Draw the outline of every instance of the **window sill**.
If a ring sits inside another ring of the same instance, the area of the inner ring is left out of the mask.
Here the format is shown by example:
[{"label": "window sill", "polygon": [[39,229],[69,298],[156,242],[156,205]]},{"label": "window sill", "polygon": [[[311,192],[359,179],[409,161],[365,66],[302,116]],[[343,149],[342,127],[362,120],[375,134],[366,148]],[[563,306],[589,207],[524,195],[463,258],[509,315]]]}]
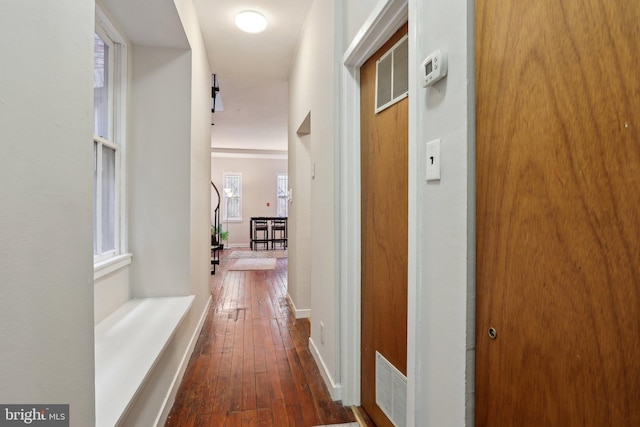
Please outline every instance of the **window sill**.
[{"label": "window sill", "polygon": [[94,280],[96,280],[122,268],[123,268],[131,263],[132,254],[126,253],[127,254],[118,255],[102,261],[98,262],[94,264]]}]

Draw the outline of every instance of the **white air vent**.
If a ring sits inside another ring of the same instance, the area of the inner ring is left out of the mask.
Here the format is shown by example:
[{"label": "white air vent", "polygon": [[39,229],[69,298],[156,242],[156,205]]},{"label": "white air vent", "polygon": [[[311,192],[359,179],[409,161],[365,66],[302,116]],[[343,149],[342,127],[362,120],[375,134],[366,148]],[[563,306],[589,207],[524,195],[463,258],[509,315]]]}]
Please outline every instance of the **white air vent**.
[{"label": "white air vent", "polygon": [[388,107],[405,98],[408,94],[408,37],[406,35],[398,42],[376,62],[376,93],[375,112],[378,113]]},{"label": "white air vent", "polygon": [[376,351],[376,403],[389,419],[396,427],[406,427],[406,411],[407,403],[406,399],[407,391],[407,378],[386,359],[380,353]]}]

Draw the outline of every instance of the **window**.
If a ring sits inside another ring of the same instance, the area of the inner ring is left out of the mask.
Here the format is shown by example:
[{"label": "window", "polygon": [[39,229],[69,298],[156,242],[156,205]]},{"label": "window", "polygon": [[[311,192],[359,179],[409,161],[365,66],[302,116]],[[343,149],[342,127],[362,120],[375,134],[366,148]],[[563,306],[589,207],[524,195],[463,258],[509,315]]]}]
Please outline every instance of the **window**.
[{"label": "window", "polygon": [[121,232],[123,228],[121,210],[122,193],[121,189],[122,183],[123,133],[123,125],[124,85],[120,78],[125,56],[123,44],[115,42],[120,39],[99,11],[94,36],[94,136],[92,141],[94,154],[94,243],[94,264],[103,261],[123,253],[124,246]]},{"label": "window", "polygon": [[226,221],[242,221],[242,175],[239,173],[225,173],[223,175],[223,179],[224,183],[223,187],[225,202],[223,219]]},{"label": "window", "polygon": [[284,173],[277,173],[277,204],[276,216],[281,217],[288,217],[288,174]]}]

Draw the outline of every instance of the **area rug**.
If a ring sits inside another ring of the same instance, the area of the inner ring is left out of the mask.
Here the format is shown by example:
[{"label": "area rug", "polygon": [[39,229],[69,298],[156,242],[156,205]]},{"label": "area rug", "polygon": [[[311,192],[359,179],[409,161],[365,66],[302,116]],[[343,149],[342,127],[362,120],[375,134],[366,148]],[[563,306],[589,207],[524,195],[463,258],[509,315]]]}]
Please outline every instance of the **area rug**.
[{"label": "area rug", "polygon": [[287,250],[264,250],[262,251],[244,250],[242,251],[234,251],[229,254],[228,258],[232,259],[243,258],[287,258]]},{"label": "area rug", "polygon": [[232,260],[227,268],[229,270],[239,271],[254,270],[274,270],[276,265],[276,258],[242,258]]}]

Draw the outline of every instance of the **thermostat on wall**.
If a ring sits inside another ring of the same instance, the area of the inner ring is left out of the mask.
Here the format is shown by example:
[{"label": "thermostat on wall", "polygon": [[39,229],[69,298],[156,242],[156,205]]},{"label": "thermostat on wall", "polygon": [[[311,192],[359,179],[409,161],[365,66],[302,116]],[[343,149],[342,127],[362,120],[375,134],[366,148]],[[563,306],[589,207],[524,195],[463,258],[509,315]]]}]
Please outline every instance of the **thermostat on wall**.
[{"label": "thermostat on wall", "polygon": [[423,71],[424,72],[423,87],[431,86],[446,76],[447,72],[447,59],[446,54],[440,50],[436,50],[429,55],[427,57],[422,63]]}]

